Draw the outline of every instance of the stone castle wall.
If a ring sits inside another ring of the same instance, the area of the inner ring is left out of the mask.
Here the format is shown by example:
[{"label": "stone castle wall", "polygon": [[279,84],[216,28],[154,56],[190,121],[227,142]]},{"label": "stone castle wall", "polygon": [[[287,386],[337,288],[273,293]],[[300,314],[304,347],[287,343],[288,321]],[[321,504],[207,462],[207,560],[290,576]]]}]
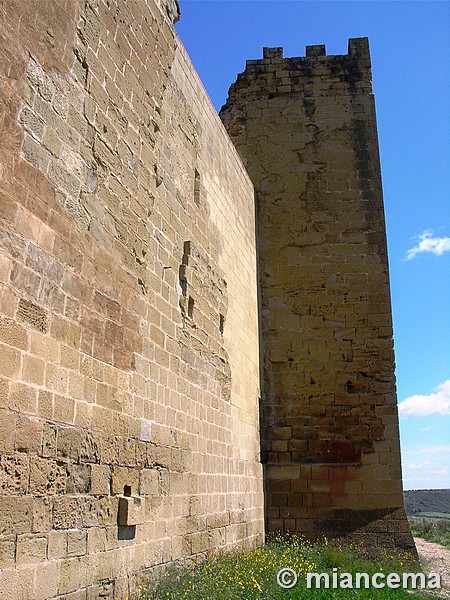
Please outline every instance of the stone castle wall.
[{"label": "stone castle wall", "polygon": [[263,382],[261,421],[268,529],[303,532],[312,537],[324,535],[346,537],[366,543],[370,547],[402,548],[416,552],[403,508],[387,252],[374,102],[372,92],[368,39],[350,39],[347,56],[326,56],[324,46],[307,46],[306,57],[284,59],[282,48],[265,48],[263,60],[251,60],[231,88],[221,116],[255,186],[261,295]]},{"label": "stone castle wall", "polygon": [[[29,3],[13,0],[0,10],[0,478],[0,596],[9,598],[90,600],[101,597],[124,599],[144,575],[157,575],[163,566],[176,561],[196,561],[218,548],[261,545],[265,528],[280,529],[363,540],[368,546],[414,549],[403,510],[384,218],[368,48],[365,40],[350,40],[349,55],[329,57],[322,46],[308,47],[306,58],[283,59],[282,49],[265,49],[264,60],[248,61],[221,113],[228,137],[174,31],[179,8],[175,0],[66,0]],[[260,378],[264,387],[260,412]]]},{"label": "stone castle wall", "polygon": [[253,187],[172,27],[178,11],[176,2],[76,0],[29,3],[17,0],[2,5],[1,15],[0,287],[0,594],[1,598],[66,599],[125,598],[139,577],[175,560],[198,560],[211,550],[243,543],[251,547],[263,542],[262,469],[259,458],[259,363],[256,262]]}]

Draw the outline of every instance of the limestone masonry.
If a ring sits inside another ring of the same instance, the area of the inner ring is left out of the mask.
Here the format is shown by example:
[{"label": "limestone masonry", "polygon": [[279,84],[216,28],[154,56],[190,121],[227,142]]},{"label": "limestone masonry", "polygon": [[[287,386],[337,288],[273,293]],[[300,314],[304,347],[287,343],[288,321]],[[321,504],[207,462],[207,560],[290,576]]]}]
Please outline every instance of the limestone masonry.
[{"label": "limestone masonry", "polygon": [[305,58],[283,58],[282,48],[264,48],[264,60],[251,60],[230,90],[228,101],[220,114],[255,186],[259,267],[263,387],[261,409],[262,462],[265,468],[266,516],[269,530],[284,530],[343,537],[365,542],[367,546],[414,549],[403,507],[387,253],[374,101],[372,93],[369,49],[367,38],[349,39],[348,56],[325,56],[325,46],[307,46]]},{"label": "limestone masonry", "polygon": [[324,46],[307,47],[307,58],[284,59],[280,48],[264,49],[264,60],[248,61],[221,112],[224,129],[172,26],[179,16],[177,0],[40,0],[35,3],[13,0],[0,4],[0,572],[0,598],[91,600],[95,598],[125,599],[144,577],[155,577],[171,562],[195,563],[217,548],[262,545],[265,531],[279,529],[362,540],[368,547],[415,550],[403,509],[385,231],[367,39],[350,40],[348,56],[326,56]]}]

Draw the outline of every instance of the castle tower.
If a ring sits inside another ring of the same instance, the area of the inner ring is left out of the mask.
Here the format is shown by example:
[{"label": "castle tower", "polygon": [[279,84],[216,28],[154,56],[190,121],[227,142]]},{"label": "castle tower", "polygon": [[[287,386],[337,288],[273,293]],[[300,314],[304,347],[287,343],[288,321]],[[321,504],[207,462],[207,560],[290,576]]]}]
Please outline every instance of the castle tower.
[{"label": "castle tower", "polygon": [[221,118],[244,163],[255,186],[258,233],[263,372],[263,393],[261,415],[262,460],[265,470],[267,529],[301,532],[313,538],[324,535],[362,541],[369,547],[415,550],[403,506],[387,252],[376,123],[368,39],[349,39],[348,55],[326,56],[325,46],[308,46],[304,58],[283,58],[282,48],[264,48],[264,60],[250,60],[231,88],[227,104],[221,109]]}]

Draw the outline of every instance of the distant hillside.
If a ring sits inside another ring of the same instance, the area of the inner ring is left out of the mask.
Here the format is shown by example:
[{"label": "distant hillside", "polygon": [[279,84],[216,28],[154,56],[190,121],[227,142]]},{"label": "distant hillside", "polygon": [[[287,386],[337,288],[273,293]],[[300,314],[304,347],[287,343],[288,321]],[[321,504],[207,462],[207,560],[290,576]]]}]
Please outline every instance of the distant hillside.
[{"label": "distant hillside", "polygon": [[404,492],[406,513],[410,516],[418,515],[418,513],[427,512],[445,513],[450,515],[450,489],[431,489],[429,490],[410,490]]}]

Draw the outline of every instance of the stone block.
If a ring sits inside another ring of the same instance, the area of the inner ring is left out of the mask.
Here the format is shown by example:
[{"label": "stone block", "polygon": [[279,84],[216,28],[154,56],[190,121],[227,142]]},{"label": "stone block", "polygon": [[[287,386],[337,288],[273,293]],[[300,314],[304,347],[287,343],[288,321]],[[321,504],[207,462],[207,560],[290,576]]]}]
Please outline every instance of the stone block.
[{"label": "stone block", "polygon": [[60,574],[58,590],[58,595],[65,595],[71,592],[75,592],[82,586],[82,582],[85,574],[83,573],[84,565],[79,558],[69,558],[61,563],[60,570]]},{"label": "stone block", "polygon": [[[55,394],[53,398],[53,419],[64,424],[73,424],[75,413],[75,401],[71,398],[57,394]],[[57,377],[59,377],[59,382],[58,387],[64,391],[65,391],[65,374],[61,371]],[[69,452],[74,452],[75,448],[70,446],[68,447],[64,446],[61,452],[71,451]],[[65,439],[65,442],[69,442],[67,438],[71,437],[69,433]]]},{"label": "stone block", "polygon": [[144,520],[143,502],[141,498],[135,497],[119,496],[118,513],[118,520],[117,522],[119,526],[133,526],[142,523]]},{"label": "stone block", "polygon": [[87,550],[87,532],[82,530],[77,530],[73,531],[67,531],[67,552],[68,556],[82,556],[86,554]]},{"label": "stone block", "polygon": [[36,414],[36,389],[33,387],[18,383],[13,383],[11,386],[11,408],[13,408],[21,413]]},{"label": "stone block", "polygon": [[47,538],[38,534],[34,535],[25,534],[27,535],[19,535],[17,539],[16,561],[18,565],[29,563],[40,563],[46,560],[47,554]]},{"label": "stone block", "polygon": [[56,426],[50,423],[45,423],[43,427],[42,442],[42,456],[48,458],[56,458],[56,449],[57,445],[56,441],[57,437],[57,430]]},{"label": "stone block", "polygon": [[87,462],[92,463],[99,462],[99,436],[89,431],[81,430],[81,436],[80,459],[83,462]]},{"label": "stone block", "polygon": [[15,537],[10,539],[4,539],[0,540],[0,569],[3,569],[14,566],[15,562],[16,542]]},{"label": "stone block", "polygon": [[97,507],[98,515],[98,522],[100,526],[117,525],[118,503],[119,501],[117,496],[112,497],[104,497],[99,499]]},{"label": "stone block", "polygon": [[122,418],[122,415],[113,415],[114,430],[118,433],[122,428],[123,434],[118,440],[118,456],[119,464],[129,467],[136,467],[136,462],[137,440],[132,438],[127,439],[126,435],[127,429],[127,422]]},{"label": "stone block", "polygon": [[91,467],[91,488],[90,493],[94,495],[109,495],[110,491],[111,477],[111,468],[107,465],[102,465],[93,464]]},{"label": "stone block", "polygon": [[0,520],[0,536],[9,536],[18,534],[29,533],[32,528],[32,519],[33,515],[32,500],[29,496],[0,496],[0,513],[3,517]]},{"label": "stone block", "polygon": [[112,476],[111,480],[112,484],[112,494],[121,494],[128,493],[132,495],[136,495],[139,487],[139,471],[140,470],[126,467],[112,466]]},{"label": "stone block", "polygon": [[39,385],[43,385],[44,381],[44,377],[45,363],[42,359],[33,356],[25,355],[23,358],[23,379],[27,382],[33,384]]},{"label": "stone block", "polygon": [[77,502],[76,498],[67,496],[59,497],[54,499],[53,510],[53,529],[75,529],[78,525],[79,519]]},{"label": "stone block", "polygon": [[192,554],[196,554],[200,552],[204,552],[208,550],[210,546],[209,534],[205,532],[196,533],[192,534],[191,538],[192,550]]},{"label": "stone block", "polygon": [[0,353],[2,357],[0,364],[0,375],[1,375],[7,378],[13,378],[17,376],[20,370],[21,364],[21,356],[19,351],[2,344],[0,344]]},{"label": "stone block", "polygon": [[66,470],[63,466],[58,464],[54,460],[36,457],[31,457],[30,462],[30,478],[29,489],[30,493],[39,496],[60,494],[65,492],[67,475]]},{"label": "stone block", "polygon": [[33,500],[33,518],[32,531],[36,533],[49,532],[52,528],[52,513],[53,505],[50,497],[35,497]]},{"label": "stone block", "polygon": [[71,463],[67,467],[67,493],[72,494],[86,494],[90,492],[91,486],[91,465],[85,464],[80,465]]},{"label": "stone block", "polygon": [[87,532],[87,550],[89,554],[105,552],[106,550],[106,532],[105,528],[90,528]]},{"label": "stone block", "polygon": [[12,319],[9,319],[5,317],[0,317],[0,341],[9,346],[24,350],[28,349],[29,343],[28,334],[26,328]]},{"label": "stone block", "polygon": [[99,444],[100,462],[104,464],[118,464],[118,445],[114,436],[107,436],[102,436],[99,440]]},{"label": "stone block", "polygon": [[[43,418],[52,418],[53,414],[53,394],[50,392],[42,390],[39,390],[38,397],[38,415]],[[45,429],[44,431],[44,438],[45,436]],[[56,453],[56,446],[55,451]]]},{"label": "stone block", "polygon": [[[26,323],[39,332],[46,333],[48,329],[48,317],[46,311],[36,303],[20,298],[17,311],[17,318]],[[35,264],[33,260],[30,260],[29,266],[38,270],[37,264]],[[38,297],[38,290],[33,289],[32,297]],[[24,270],[23,275],[27,274],[33,277],[32,272],[28,274]],[[33,285],[34,289],[38,283],[35,279]],[[42,268],[45,272],[45,267]],[[39,285],[41,288],[42,282]]]},{"label": "stone block", "polygon": [[10,387],[8,382],[2,379],[0,379],[0,407],[3,408],[8,408],[9,388]]},{"label": "stone block", "polygon": [[15,228],[18,233],[22,234],[25,239],[28,239],[34,242],[38,241],[41,221],[39,217],[34,215],[31,211],[27,210],[26,211],[23,207],[19,207],[15,225]]},{"label": "stone block", "polygon": [[289,480],[294,480],[299,479],[300,475],[300,466],[296,465],[286,465],[282,466],[270,465],[268,471],[268,475],[270,479]]},{"label": "stone block", "polygon": [[13,453],[14,449],[15,430],[16,424],[16,414],[4,410],[0,410],[0,452],[9,454]]},{"label": "stone block", "polygon": [[41,452],[42,444],[42,422],[37,419],[33,419],[25,417],[18,417],[17,421],[15,439],[15,449],[19,452],[25,452],[29,454],[38,454]]},{"label": "stone block", "polygon": [[9,455],[5,454],[0,457],[0,488],[3,494],[7,495],[16,494],[25,494],[28,490],[28,482],[30,470],[28,456],[19,454]]},{"label": "stone block", "polygon": [[50,531],[48,535],[48,550],[47,548],[48,559],[56,559],[65,558],[67,555],[67,531]]},{"label": "stone block", "polygon": [[74,420],[74,425],[79,428],[85,429],[89,429],[91,424],[92,415],[92,411],[91,407],[88,403],[84,402],[77,402],[76,412]]},{"label": "stone block", "polygon": [[[65,595],[65,600],[87,600],[89,592],[90,592],[90,588],[88,589],[84,589],[69,593]],[[109,596],[105,596],[106,598]]]},{"label": "stone block", "polygon": [[157,495],[159,492],[159,471],[156,469],[142,469],[140,473],[140,480],[139,491],[140,495]]},{"label": "stone block", "polygon": [[35,593],[34,600],[47,600],[51,598],[56,597],[58,593],[60,564],[59,561],[45,561],[36,568],[36,575],[34,593]]},{"label": "stone block", "polygon": [[181,494],[188,488],[187,482],[187,478],[182,473],[178,473],[170,472],[169,477],[169,492],[172,497],[176,495]]},{"label": "stone block", "polygon": [[16,569],[7,569],[3,571],[0,571],[0,597],[10,600],[22,600],[25,598],[35,598],[34,591],[34,581],[35,565],[27,565]]},{"label": "stone block", "polygon": [[224,513],[212,516],[207,518],[207,527],[209,528],[213,528],[226,527],[230,522],[230,514],[227,512]]}]

